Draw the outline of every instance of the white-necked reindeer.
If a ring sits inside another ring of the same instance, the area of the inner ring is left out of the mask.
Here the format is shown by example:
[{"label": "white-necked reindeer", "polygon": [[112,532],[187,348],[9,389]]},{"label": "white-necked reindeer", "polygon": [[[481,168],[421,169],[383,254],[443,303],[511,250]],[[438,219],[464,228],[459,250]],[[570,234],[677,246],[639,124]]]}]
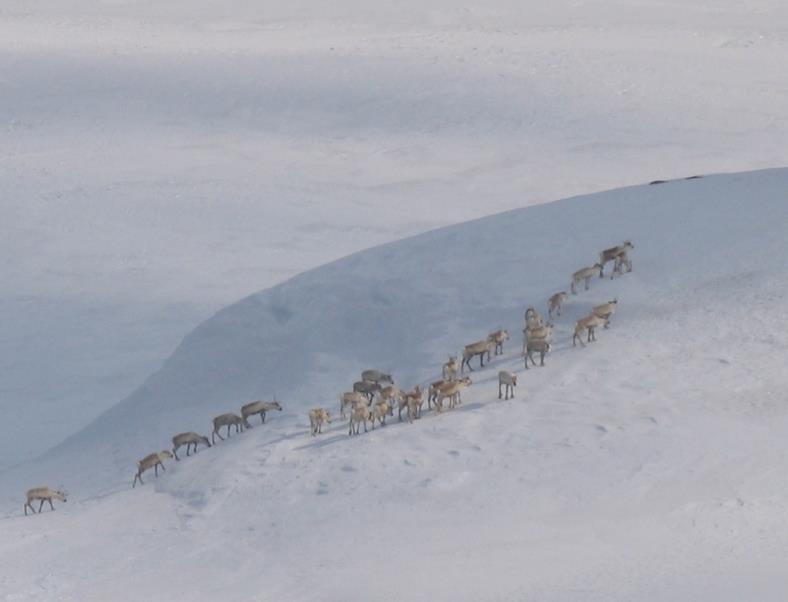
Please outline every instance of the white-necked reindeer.
[{"label": "white-necked reindeer", "polygon": [[28,490],[26,494],[26,502],[24,506],[25,515],[28,514],[27,509],[29,508],[35,515],[36,511],[32,504],[33,501],[40,500],[38,512],[41,513],[44,502],[48,502],[52,511],[54,511],[52,500],[56,499],[66,503],[68,495],[64,492],[59,490],[55,490],[48,487],[37,487]]},{"label": "white-necked reindeer", "polygon": [[[613,261],[617,263],[619,256],[627,254],[629,250],[634,250],[634,245],[628,240],[619,245],[606,249],[601,252],[600,251],[598,267],[599,265],[599,277],[602,278],[605,265],[610,261]],[[631,263],[628,270],[631,271]]]},{"label": "white-necked reindeer", "polygon": [[196,453],[198,445],[202,444],[209,448],[211,447],[211,444],[207,437],[198,434],[193,432],[186,432],[175,435],[172,439],[173,443],[173,455],[177,462],[181,459],[177,455],[177,450],[184,445],[186,445],[186,455],[190,456],[190,448],[194,446],[194,453]]},{"label": "white-necked reindeer", "polygon": [[281,405],[276,401],[265,401],[259,400],[243,405],[241,408],[241,416],[242,416],[245,428],[252,428],[248,421],[248,417],[258,414],[261,416],[261,424],[265,423],[266,412],[275,410],[282,411]]},{"label": "white-necked reindeer", "polygon": [[160,466],[164,472],[165,470],[163,462],[167,459],[173,457],[173,454],[168,450],[164,450],[160,452],[155,452],[148,455],[141,460],[137,462],[138,468],[133,481],[133,489],[136,485],[138,480],[142,486],[144,483],[141,476],[143,472],[151,468],[154,468],[156,477],[158,477],[158,470]]},{"label": "white-necked reindeer", "polygon": [[499,381],[499,399],[502,399],[502,392],[501,387],[504,386],[506,395],[505,398],[507,401],[510,397],[510,392],[513,399],[514,395],[514,389],[517,385],[517,376],[510,372],[502,370],[498,373]]},{"label": "white-necked reindeer", "polygon": [[592,313],[588,316],[582,318],[576,322],[573,338],[573,346],[576,346],[576,341],[580,340],[581,346],[585,346],[582,339],[582,334],[584,330],[587,331],[587,342],[596,341],[595,330],[597,327],[607,325],[608,320],[600,317]]},{"label": "white-necked reindeer", "polygon": [[595,306],[592,310],[592,313],[597,316],[606,320],[604,328],[608,328],[610,319],[612,315],[617,309],[617,299],[615,299],[606,303]]},{"label": "white-necked reindeer", "polygon": [[242,432],[244,428],[244,424],[245,420],[241,417],[233,413],[226,413],[215,417],[212,421],[213,427],[211,440],[214,444],[216,435],[222,440],[224,440],[219,431],[223,427],[227,427],[227,437],[230,438],[230,431],[232,426],[235,426],[236,433]]},{"label": "white-necked reindeer", "polygon": [[464,368],[467,364],[469,371],[473,371],[470,362],[476,356],[480,356],[480,367],[484,367],[484,356],[487,355],[488,363],[490,360],[490,353],[495,345],[495,343],[488,340],[482,340],[466,346],[463,351],[463,357],[461,365],[461,373],[464,373]]},{"label": "white-necked reindeer", "polygon": [[503,345],[505,341],[509,339],[509,335],[508,331],[504,329],[501,329],[496,331],[489,334],[487,340],[495,344],[494,351],[495,356],[503,354]]},{"label": "white-necked reindeer", "polygon": [[590,281],[598,269],[601,270],[602,268],[601,264],[597,263],[592,266],[581,269],[572,274],[572,278],[570,290],[572,294],[577,294],[576,285],[582,281],[584,281],[584,286],[585,290],[589,290],[590,285]]}]

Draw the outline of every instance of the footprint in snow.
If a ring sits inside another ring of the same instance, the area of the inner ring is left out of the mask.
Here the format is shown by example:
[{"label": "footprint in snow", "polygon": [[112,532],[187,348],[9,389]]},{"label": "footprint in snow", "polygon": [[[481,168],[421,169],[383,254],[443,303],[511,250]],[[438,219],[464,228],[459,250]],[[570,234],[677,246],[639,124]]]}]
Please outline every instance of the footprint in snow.
[{"label": "footprint in snow", "polygon": [[447,453],[450,455],[454,457],[458,457],[460,454],[460,452],[456,450],[451,450]]}]

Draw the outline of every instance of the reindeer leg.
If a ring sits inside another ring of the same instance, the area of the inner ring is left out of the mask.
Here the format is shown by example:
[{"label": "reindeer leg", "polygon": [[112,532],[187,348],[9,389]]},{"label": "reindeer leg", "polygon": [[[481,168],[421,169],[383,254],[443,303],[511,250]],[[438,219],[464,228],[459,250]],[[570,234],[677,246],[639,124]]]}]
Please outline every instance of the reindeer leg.
[{"label": "reindeer leg", "polygon": [[53,504],[51,497],[50,499],[49,497],[48,501],[50,505],[51,509],[51,511],[53,511],[55,510]]},{"label": "reindeer leg", "polygon": [[264,411],[262,412],[261,413],[261,424],[264,424],[265,422],[265,418],[266,412]]},{"label": "reindeer leg", "polygon": [[42,499],[40,500],[40,504],[38,512],[40,513],[42,509],[44,501],[46,500]]}]

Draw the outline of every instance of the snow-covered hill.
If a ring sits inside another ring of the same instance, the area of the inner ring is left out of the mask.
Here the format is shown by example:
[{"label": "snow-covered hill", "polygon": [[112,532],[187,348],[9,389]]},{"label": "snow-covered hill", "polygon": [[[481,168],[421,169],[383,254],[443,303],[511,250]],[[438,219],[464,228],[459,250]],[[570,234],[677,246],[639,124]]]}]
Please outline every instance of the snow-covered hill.
[{"label": "snow-covered hill", "polygon": [[[382,246],[318,268],[227,308],[190,333],[160,371],[124,402],[36,463],[0,476],[3,506],[0,589],[9,600],[182,600],[221,595],[229,600],[781,600],[784,592],[785,522],[788,416],[785,406],[788,300],[788,170],[772,170],[627,188],[499,214]],[[557,324],[556,346],[545,367],[522,372],[518,336],[488,370],[478,371],[460,409],[349,438],[344,423],[315,439],[307,434],[306,410],[316,404],[336,408],[336,396],[367,366],[390,370],[404,387],[433,378],[446,356],[500,326],[519,334],[524,308],[534,304],[542,311],[548,294],[567,287],[570,272],[594,262],[598,251],[625,238],[634,241],[634,272],[614,281],[594,279],[590,290],[573,297]],[[179,463],[170,462],[164,475],[130,491],[134,459],[166,446],[172,433],[192,429],[206,433],[211,416],[274,393],[286,408],[266,423]],[[617,296],[621,305],[611,325],[587,348],[571,348],[570,325],[594,304]],[[73,496],[54,513],[20,517],[24,488],[40,482],[63,483]],[[501,367],[521,372],[516,399],[498,401],[495,374]]]},{"label": "snow-covered hill", "polygon": [[434,228],[533,203],[668,177],[788,165],[786,2],[778,1],[688,0],[682,3],[650,0],[488,0],[468,6],[445,0],[383,2],[306,0],[3,0],[0,9],[0,256],[0,402],[9,426],[0,430],[0,468],[48,449],[129,394],[168,357],[185,334],[224,305],[316,266],[359,250]]}]

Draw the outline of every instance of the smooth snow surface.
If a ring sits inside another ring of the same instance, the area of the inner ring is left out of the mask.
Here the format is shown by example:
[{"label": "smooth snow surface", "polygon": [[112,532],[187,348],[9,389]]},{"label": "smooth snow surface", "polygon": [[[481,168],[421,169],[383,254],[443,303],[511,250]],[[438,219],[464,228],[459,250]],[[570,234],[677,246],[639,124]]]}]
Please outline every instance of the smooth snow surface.
[{"label": "smooth snow surface", "polygon": [[[774,170],[621,189],[508,212],[374,248],[306,273],[226,308],[197,328],[145,385],[86,429],[33,464],[0,476],[3,507],[0,586],[6,600],[395,600],[780,601],[786,592],[788,432],[786,353],[788,349],[788,170]],[[432,411],[411,425],[390,418],[388,426],[351,438],[339,420],[318,438],[308,436],[306,411],[321,404],[336,412],[338,395],[368,366],[391,371],[403,387],[434,379],[447,355],[501,327],[514,334],[503,355],[486,370],[475,370],[461,406],[436,417]],[[545,368],[522,369],[519,335],[525,308],[532,304],[544,313],[547,296],[568,286],[569,273],[595,261],[599,250],[626,238],[634,241],[634,272],[614,280],[593,278],[591,289],[572,297],[556,324],[556,343]],[[168,445],[170,435],[182,430],[208,431],[210,418],[253,398],[275,396],[286,406],[250,430],[180,462],[168,462],[166,473],[130,491],[134,460]],[[611,327],[585,348],[571,347],[571,324],[598,302],[619,299]],[[73,497],[53,513],[21,517],[24,488],[46,482],[67,487]],[[501,368],[520,373],[516,399],[498,401],[496,375]]]},{"label": "smooth snow surface", "polygon": [[64,439],[134,390],[197,324],[228,303],[351,252],[437,227],[533,203],[663,178],[787,165],[788,49],[788,8],[782,0],[597,1],[491,0],[466,6],[450,0],[375,2],[364,0],[4,0],[0,5],[0,288],[0,400],[6,425],[0,438],[0,468],[31,457]]}]

